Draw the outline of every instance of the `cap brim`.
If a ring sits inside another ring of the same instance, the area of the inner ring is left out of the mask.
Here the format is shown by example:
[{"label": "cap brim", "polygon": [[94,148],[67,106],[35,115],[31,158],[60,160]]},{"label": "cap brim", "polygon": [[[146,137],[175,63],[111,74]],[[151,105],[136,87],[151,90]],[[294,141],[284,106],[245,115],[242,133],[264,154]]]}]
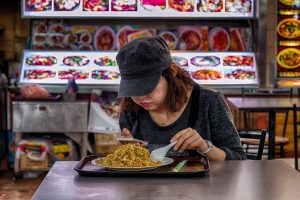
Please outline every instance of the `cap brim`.
[{"label": "cap brim", "polygon": [[121,78],[119,90],[118,95],[118,97],[125,97],[140,96],[144,96],[149,94],[154,90],[158,83],[160,79],[160,75],[162,74],[158,73],[160,74],[155,74],[150,76],[144,77],[141,78],[141,77],[134,79],[123,79]]}]

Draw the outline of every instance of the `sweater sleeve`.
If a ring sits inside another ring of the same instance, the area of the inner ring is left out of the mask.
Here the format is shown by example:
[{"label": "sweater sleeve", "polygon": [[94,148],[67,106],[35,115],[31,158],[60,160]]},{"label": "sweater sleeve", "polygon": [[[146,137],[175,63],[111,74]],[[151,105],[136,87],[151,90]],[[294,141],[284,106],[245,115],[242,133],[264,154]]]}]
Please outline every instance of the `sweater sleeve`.
[{"label": "sweater sleeve", "polygon": [[246,155],[242,146],[241,145],[239,136],[237,131],[234,125],[232,115],[223,95],[218,92],[215,97],[210,99],[210,110],[209,119],[211,136],[211,140],[214,145],[226,152],[226,160],[241,160],[246,159]]}]

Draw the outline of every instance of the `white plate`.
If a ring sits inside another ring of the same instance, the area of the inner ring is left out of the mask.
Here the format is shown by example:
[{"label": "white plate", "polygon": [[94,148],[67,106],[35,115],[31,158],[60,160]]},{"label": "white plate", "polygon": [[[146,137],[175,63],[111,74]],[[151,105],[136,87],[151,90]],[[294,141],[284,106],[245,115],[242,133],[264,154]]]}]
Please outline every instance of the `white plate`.
[{"label": "white plate", "polygon": [[91,161],[92,164],[97,166],[102,167],[109,170],[122,171],[142,171],[154,169],[159,168],[159,167],[168,165],[174,162],[175,161],[171,158],[165,157],[161,163],[160,165],[155,166],[139,167],[105,167],[100,164],[98,164],[97,165],[96,160],[100,158],[98,158]]}]

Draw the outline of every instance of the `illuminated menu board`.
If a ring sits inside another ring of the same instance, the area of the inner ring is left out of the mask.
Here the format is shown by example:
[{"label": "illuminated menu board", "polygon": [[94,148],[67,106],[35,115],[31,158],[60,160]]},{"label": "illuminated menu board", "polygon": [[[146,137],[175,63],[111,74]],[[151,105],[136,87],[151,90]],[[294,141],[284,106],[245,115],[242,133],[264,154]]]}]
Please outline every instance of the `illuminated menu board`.
[{"label": "illuminated menu board", "polygon": [[222,18],[227,17],[250,18],[254,16],[254,0],[23,0],[22,9],[22,13],[24,17],[42,17],[47,18],[60,17],[97,17],[101,18],[104,17],[112,17],[125,18],[123,17],[138,18],[156,17],[173,18],[173,17],[180,18],[194,18],[211,17]]},{"label": "illuminated menu board", "polygon": [[[118,85],[120,82],[120,76],[116,60],[116,56],[117,52],[76,51],[75,51],[25,51],[23,55],[22,66],[19,81],[20,84],[31,83],[54,85],[63,85],[67,83],[68,79],[74,78],[79,85]],[[231,52],[172,52],[171,54],[174,62],[190,73],[191,77],[199,84],[204,85],[258,85],[258,80],[257,65],[254,53],[240,52],[241,53]]]},{"label": "illuminated menu board", "polygon": [[[277,55],[276,59],[277,63],[277,78],[282,79],[294,79],[300,78],[300,22],[299,18],[300,10],[300,0],[279,0],[277,5],[278,9],[277,28]],[[290,80],[285,86],[291,86],[294,84]]]}]

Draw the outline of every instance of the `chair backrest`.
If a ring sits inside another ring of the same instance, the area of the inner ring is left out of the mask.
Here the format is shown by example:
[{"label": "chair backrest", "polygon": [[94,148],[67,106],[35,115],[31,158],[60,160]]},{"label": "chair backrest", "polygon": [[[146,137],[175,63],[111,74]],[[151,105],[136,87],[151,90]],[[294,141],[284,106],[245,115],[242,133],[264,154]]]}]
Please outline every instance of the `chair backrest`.
[{"label": "chair backrest", "polygon": [[266,129],[262,129],[260,133],[256,132],[258,131],[245,130],[239,131],[240,138],[257,139],[259,140],[258,150],[256,155],[254,154],[250,154],[250,153],[246,155],[247,157],[247,159],[254,160],[261,160],[262,158],[264,148],[265,144],[266,137],[267,131]]},{"label": "chair backrest", "polygon": [[295,169],[298,170],[298,129],[297,127],[300,123],[297,119],[297,109],[298,111],[296,104],[293,104],[293,120],[294,136],[294,151],[295,165]]}]

